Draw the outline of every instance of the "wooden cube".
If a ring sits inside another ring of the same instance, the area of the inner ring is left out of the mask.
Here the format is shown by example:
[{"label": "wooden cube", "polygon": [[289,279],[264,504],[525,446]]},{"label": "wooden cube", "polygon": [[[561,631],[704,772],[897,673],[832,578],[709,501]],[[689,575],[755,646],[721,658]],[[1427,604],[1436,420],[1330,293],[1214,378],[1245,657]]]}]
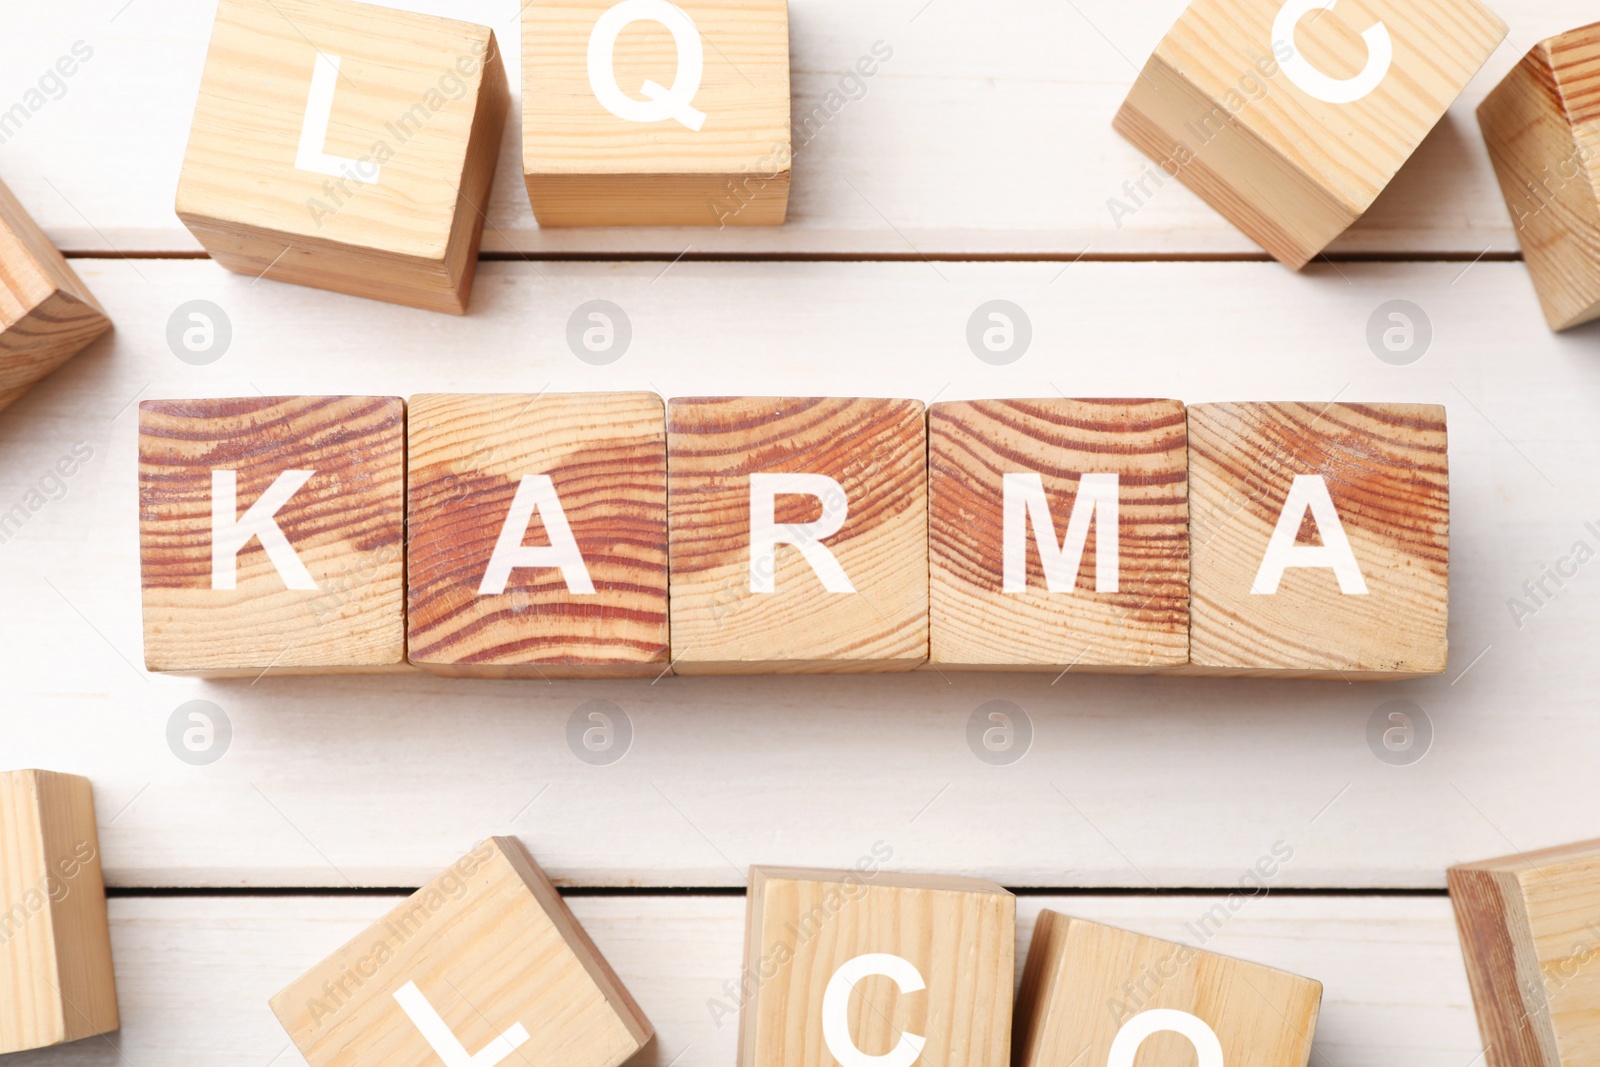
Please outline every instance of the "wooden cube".
[{"label": "wooden cube", "polygon": [[532,208],[540,226],[646,225],[659,226],[778,225],[787,212],[791,154],[788,14],[785,0],[531,0],[523,7],[523,166]]},{"label": "wooden cube", "polygon": [[654,393],[429,396],[412,397],[409,407],[408,500],[408,623],[410,662],[435,673],[487,677],[656,677],[669,669],[665,405]]},{"label": "wooden cube", "polygon": [[0,410],[4,410],[40,381],[112,327],[109,318],[71,267],[5,186],[0,184]]},{"label": "wooden cube", "polygon": [[0,773],[0,1054],[46,1047],[118,1030],[119,1020],[104,887],[91,783],[86,778],[37,770]]},{"label": "wooden cube", "polygon": [[1298,270],[1367,210],[1505,36],[1505,23],[1475,0],[1237,0],[1194,0],[1156,48],[1115,119],[1115,128],[1161,167],[1127,186],[1109,205],[1116,219],[1139,209],[1168,178],[1175,177],[1282,262]]},{"label": "wooden cube", "polygon": [[140,404],[140,524],[145,660],[152,671],[234,676],[371,672],[406,669],[404,610],[404,403],[395,397],[296,397],[147,401]]},{"label": "wooden cube", "polygon": [[856,870],[828,871],[754,867],[750,873],[738,1067],[869,1067],[914,1062],[942,1067],[1009,1067],[1015,948],[1015,898],[1000,886],[979,879],[887,874],[866,857]]},{"label": "wooden cube", "polygon": [[617,1067],[651,1040],[651,1027],[550,882],[514,838],[494,838],[482,844],[272,999],[271,1008],[311,1067],[423,1067],[503,1063],[535,1067]]},{"label": "wooden cube", "polygon": [[1478,107],[1478,120],[1529,270],[1551,329],[1562,330],[1600,317],[1600,159],[1596,158],[1595,139],[1600,133],[1600,106],[1590,90],[1600,70],[1600,22],[1539,42]]},{"label": "wooden cube", "polygon": [[493,33],[486,27],[347,0],[220,0],[177,195],[177,214],[218,262],[230,270],[444,312],[465,313],[509,100],[506,78]]},{"label": "wooden cube", "polygon": [[1191,571],[1191,668],[1192,673],[1291,675],[1359,680],[1383,680],[1440,673],[1446,668],[1449,559],[1449,495],[1445,409],[1433,405],[1326,403],[1237,403],[1189,407]]},{"label": "wooden cube", "polygon": [[997,670],[1148,671],[1188,663],[1188,582],[1187,427],[1184,406],[1177,401],[1044,399],[936,403],[929,415],[930,481],[931,663],[941,668]]},{"label": "wooden cube", "polygon": [[1039,916],[1027,957],[1018,1001],[1014,1037],[1017,1067],[1056,1067],[1074,1063],[1128,1067],[1136,1061],[1142,1067],[1304,1067],[1308,1063],[1321,997],[1321,984],[1280,970],[1045,910]]},{"label": "wooden cube", "polygon": [[926,661],[928,642],[926,431],[923,405],[913,400],[733,398],[672,400],[668,407],[671,630],[674,669],[678,674],[908,671]]},{"label": "wooden cube", "polygon": [[1600,911],[1600,839],[1450,868],[1447,878],[1489,1067],[1575,1067],[1596,1062],[1600,1051]]}]

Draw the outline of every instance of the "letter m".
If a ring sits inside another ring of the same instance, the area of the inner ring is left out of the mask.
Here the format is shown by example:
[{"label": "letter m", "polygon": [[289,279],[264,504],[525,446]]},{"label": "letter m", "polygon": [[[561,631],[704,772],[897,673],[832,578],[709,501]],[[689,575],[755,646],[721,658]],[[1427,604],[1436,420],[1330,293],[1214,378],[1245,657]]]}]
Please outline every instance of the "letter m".
[{"label": "letter m", "polygon": [[1003,592],[1022,593],[1027,589],[1027,525],[1031,521],[1049,593],[1074,593],[1091,523],[1095,530],[1095,591],[1102,594],[1119,592],[1119,474],[1092,473],[1081,475],[1064,540],[1057,545],[1053,517],[1040,473],[1004,473],[1003,478]]}]

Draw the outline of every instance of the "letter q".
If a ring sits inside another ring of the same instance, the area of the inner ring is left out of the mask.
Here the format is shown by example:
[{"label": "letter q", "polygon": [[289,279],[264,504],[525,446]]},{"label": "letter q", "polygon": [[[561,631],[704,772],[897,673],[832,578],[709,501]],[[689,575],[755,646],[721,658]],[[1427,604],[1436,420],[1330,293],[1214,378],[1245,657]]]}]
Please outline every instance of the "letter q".
[{"label": "letter q", "polygon": [[[590,86],[600,104],[614,116],[631,122],[652,123],[671,118],[693,131],[701,131],[707,116],[692,105],[704,75],[704,50],[698,29],[688,14],[667,0],[623,0],[603,13],[594,25],[588,44],[587,63]],[[614,63],[617,40],[626,27],[637,21],[654,21],[671,31],[677,51],[677,71],[670,90],[647,78],[641,87],[643,102],[624,93],[617,82]]]}]

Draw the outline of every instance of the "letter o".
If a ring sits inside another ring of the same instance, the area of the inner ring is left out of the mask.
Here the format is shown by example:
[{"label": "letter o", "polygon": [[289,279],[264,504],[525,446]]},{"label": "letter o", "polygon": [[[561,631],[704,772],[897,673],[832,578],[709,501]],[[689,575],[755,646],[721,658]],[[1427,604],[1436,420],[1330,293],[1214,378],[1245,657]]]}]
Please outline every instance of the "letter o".
[{"label": "letter o", "polygon": [[1293,40],[1296,27],[1302,18],[1314,11],[1333,9],[1337,0],[1287,0],[1275,18],[1271,32],[1271,43],[1275,52],[1287,45],[1288,58],[1282,60],[1280,67],[1293,84],[1315,99],[1328,103],[1345,104],[1356,102],[1373,92],[1387,75],[1393,61],[1393,43],[1386,26],[1380,21],[1360,33],[1368,51],[1366,66],[1350,79],[1335,79],[1317,69],[1294,48]]},{"label": "letter o", "polygon": [[841,1067],[911,1067],[919,1057],[926,1043],[925,1037],[907,1032],[902,1034],[899,1043],[886,1054],[874,1056],[861,1052],[850,1033],[848,1011],[850,998],[855,985],[865,977],[879,975],[892,979],[902,993],[913,993],[926,988],[922,975],[912,963],[894,954],[874,953],[855,957],[838,968],[826,987],[822,1009],[823,1034],[829,1051]]},{"label": "letter o", "polygon": [[1224,1058],[1219,1039],[1208,1024],[1190,1013],[1172,1009],[1153,1009],[1135,1015],[1120,1029],[1113,1041],[1106,1067],[1133,1067],[1137,1051],[1147,1038],[1158,1032],[1175,1032],[1187,1038],[1195,1048],[1199,1067],[1224,1067]]}]

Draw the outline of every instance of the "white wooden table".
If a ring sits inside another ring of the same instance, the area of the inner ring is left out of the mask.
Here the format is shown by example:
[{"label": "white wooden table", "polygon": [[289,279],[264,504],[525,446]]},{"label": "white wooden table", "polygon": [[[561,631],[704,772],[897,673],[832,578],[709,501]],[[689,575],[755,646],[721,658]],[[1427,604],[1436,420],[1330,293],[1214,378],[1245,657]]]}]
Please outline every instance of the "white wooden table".
[{"label": "white wooden table", "polygon": [[[81,39],[94,56],[0,146],[0,174],[64,249],[116,319],[117,330],[0,418],[0,511],[11,506],[80,440],[95,455],[0,553],[0,764],[86,773],[96,786],[126,1027],[114,1038],[16,1058],[16,1063],[182,1067],[298,1063],[265,998],[486,834],[517,834],[561,885],[660,1032],[642,1063],[730,1067],[735,1039],[706,1006],[740,967],[743,869],[756,862],[843,866],[883,840],[902,869],[982,874],[1024,891],[1023,916],[1058,907],[1170,937],[1217,904],[1278,841],[1294,850],[1266,896],[1244,901],[1211,946],[1323,979],[1329,992],[1317,1042],[1323,1067],[1469,1067],[1481,1052],[1443,886],[1448,863],[1600,835],[1592,784],[1600,686],[1600,564],[1585,569],[1518,627],[1506,603],[1579,539],[1599,548],[1599,332],[1546,332],[1472,118],[1472,107],[1535,40],[1594,18],[1580,0],[1502,0],[1512,36],[1368,217],[1302,276],[1270,263],[1207,208],[1172,182],[1117,227],[1106,205],[1146,164],[1109,129],[1116,103],[1184,0],[792,0],[796,115],[811,112],[860,55],[885,40],[895,56],[798,151],[791,225],[770,231],[538,231],[521,192],[515,119],[509,125],[472,315],[460,320],[229,275],[204,258],[171,209],[213,5],[172,0],[79,0],[9,9],[0,38],[0,111]],[[134,401],[194,395],[543,389],[912,396],[1155,395],[1181,399],[1424,400],[1449,406],[1454,507],[1451,673],[1433,681],[1379,684],[923,674],[851,679],[664,679],[657,683],[480,683],[411,677],[210,682],[154,677],[140,669]],[[1016,301],[1033,320],[1034,346],[1014,365],[985,365],[965,345],[967,316],[996,297]],[[596,297],[624,307],[635,333],[625,358],[601,368],[574,359],[564,339],[571,310]],[[1032,750],[1010,767],[981,763],[966,746],[967,718],[988,699],[1012,700],[1032,720]],[[181,363],[165,342],[168,316],[190,299],[214,300],[232,320],[232,348],[209,367]],[[1413,300],[1432,321],[1432,348],[1408,367],[1381,363],[1365,340],[1369,316],[1389,299]],[[591,767],[567,748],[567,720],[584,700],[611,700],[633,723],[625,759]],[[1409,766],[1380,762],[1367,743],[1368,720],[1389,700],[1412,700],[1432,723],[1431,751]],[[222,707],[233,737],[220,761],[190,767],[167,747],[168,716],[192,698]],[[518,0],[433,0],[405,5],[485,22],[514,43]]]}]

